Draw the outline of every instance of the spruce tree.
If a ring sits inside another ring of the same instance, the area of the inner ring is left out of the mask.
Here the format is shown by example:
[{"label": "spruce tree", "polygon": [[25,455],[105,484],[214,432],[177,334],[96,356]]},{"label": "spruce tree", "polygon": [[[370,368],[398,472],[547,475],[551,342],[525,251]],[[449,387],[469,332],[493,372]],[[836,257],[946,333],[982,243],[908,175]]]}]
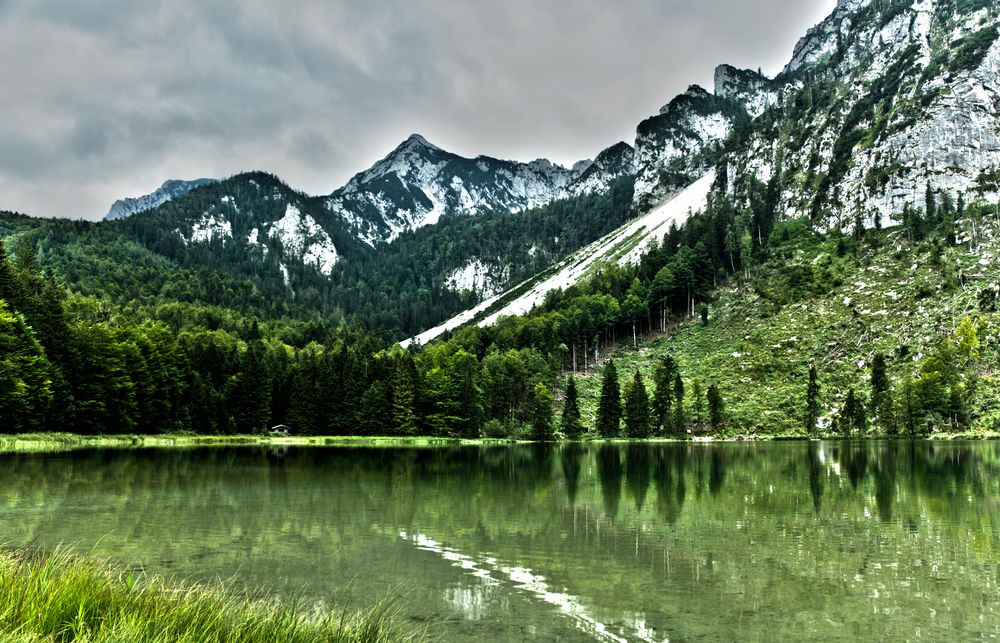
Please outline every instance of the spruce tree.
[{"label": "spruce tree", "polygon": [[859,436],[864,434],[867,425],[864,403],[857,395],[854,388],[850,388],[840,415],[840,428],[843,432],[845,436],[849,436],[853,433],[857,433]]},{"label": "spruce tree", "polygon": [[540,382],[534,386],[528,399],[527,408],[527,418],[532,427],[531,432],[532,439],[538,441],[547,441],[552,439],[553,433],[553,414],[552,410],[553,398],[552,394],[544,383]]},{"label": "spruce tree", "polygon": [[620,391],[616,367],[613,360],[609,360],[604,370],[597,419],[597,430],[602,437],[609,438],[620,437],[620,425],[622,413]]},{"label": "spruce tree", "polygon": [[700,429],[702,422],[702,415],[705,404],[704,395],[700,381],[696,379],[693,384],[692,389],[692,396],[694,405],[695,417],[695,426]]},{"label": "spruce tree", "polygon": [[882,354],[877,354],[874,358],[872,365],[871,384],[871,407],[877,424],[889,435],[895,435],[897,431],[893,406],[891,386],[887,372],[886,357]]},{"label": "spruce tree", "polygon": [[392,385],[392,416],[396,431],[402,435],[416,435],[418,431],[418,418],[416,410],[416,404],[418,396],[418,376],[412,356],[408,353],[403,353],[398,359]]},{"label": "spruce tree", "polygon": [[686,420],[683,403],[684,397],[684,385],[680,373],[675,373],[673,394],[674,399],[673,420],[673,424],[674,432],[679,435],[684,433],[686,428]]},{"label": "spruce tree", "polygon": [[23,300],[23,293],[19,282],[16,277],[12,266],[5,252],[3,240],[0,238],[0,299],[7,301],[11,308],[18,309],[21,307]]},{"label": "spruce tree", "polygon": [[711,426],[714,433],[718,432],[723,422],[724,416],[724,402],[717,384],[713,384],[708,387],[707,398],[709,417]]},{"label": "spruce tree", "polygon": [[561,430],[565,437],[569,439],[577,439],[583,434],[583,427],[581,421],[581,416],[578,404],[578,395],[575,380],[571,375],[568,381],[562,416]]},{"label": "spruce tree", "polygon": [[818,382],[818,375],[815,366],[810,366],[806,397],[806,405],[805,426],[807,433],[814,433],[817,429],[817,424],[819,416],[819,402],[820,386]]},{"label": "spruce tree", "polygon": [[657,364],[654,370],[653,421],[657,433],[661,433],[669,426],[673,425],[672,409],[674,400],[673,384],[678,368],[676,363],[672,356],[668,354]]},{"label": "spruce tree", "polygon": [[640,372],[636,370],[633,380],[626,385],[624,412],[625,433],[627,438],[642,439],[648,437],[650,421],[650,408],[648,394]]}]

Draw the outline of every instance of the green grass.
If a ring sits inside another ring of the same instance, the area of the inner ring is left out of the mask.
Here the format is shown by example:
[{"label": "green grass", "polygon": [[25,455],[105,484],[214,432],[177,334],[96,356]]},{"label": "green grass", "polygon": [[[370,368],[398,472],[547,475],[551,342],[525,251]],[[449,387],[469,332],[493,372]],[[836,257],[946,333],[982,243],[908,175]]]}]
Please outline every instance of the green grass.
[{"label": "green grass", "polygon": [[93,448],[174,448],[248,446],[389,446],[412,447],[444,445],[482,445],[517,442],[505,439],[464,439],[441,437],[357,436],[293,436],[233,435],[229,436],[201,435],[189,433],[147,435],[82,435],[67,433],[0,434],[0,453],[41,453]]},{"label": "green grass", "polygon": [[63,550],[47,553],[9,551],[0,553],[0,640],[34,642],[189,642],[193,643],[286,642],[368,642],[418,640],[419,635],[407,635],[397,628],[391,608],[380,604],[366,612],[348,613],[317,609],[299,601],[283,603],[232,590],[224,585],[172,585],[159,577],[137,573],[110,563],[78,557]]}]

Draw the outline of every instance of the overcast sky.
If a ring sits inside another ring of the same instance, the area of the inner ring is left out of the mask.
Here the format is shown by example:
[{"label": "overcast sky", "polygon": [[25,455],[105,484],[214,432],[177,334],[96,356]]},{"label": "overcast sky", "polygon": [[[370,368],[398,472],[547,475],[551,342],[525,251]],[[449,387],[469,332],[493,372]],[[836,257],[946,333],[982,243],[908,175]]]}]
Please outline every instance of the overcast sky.
[{"label": "overcast sky", "polygon": [[713,69],[721,62],[778,73],[803,32],[833,10],[833,0],[261,0],[0,0],[0,207],[38,215],[98,219],[116,198],[149,193],[167,178],[222,177],[253,168],[274,172],[294,187],[313,194],[328,193],[384,155],[412,131],[455,153],[527,160],[544,157],[567,165],[618,141],[633,142],[635,125],[693,82],[711,88]]}]

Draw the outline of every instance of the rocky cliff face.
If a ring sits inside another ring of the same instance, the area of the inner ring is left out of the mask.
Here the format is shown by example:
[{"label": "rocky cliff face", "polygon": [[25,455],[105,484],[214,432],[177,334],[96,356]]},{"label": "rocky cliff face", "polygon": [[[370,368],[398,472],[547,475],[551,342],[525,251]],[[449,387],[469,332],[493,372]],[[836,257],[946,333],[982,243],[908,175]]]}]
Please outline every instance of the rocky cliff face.
[{"label": "rocky cliff face", "polygon": [[756,119],[749,136],[731,149],[724,164],[725,190],[745,199],[753,179],[774,186],[779,195],[777,205],[786,215],[807,216],[824,225],[844,225],[859,220],[868,225],[898,221],[905,207],[923,208],[930,190],[932,199],[979,198],[996,201],[1000,154],[1000,5],[990,0],[926,0],[882,2],[871,0],[841,0],[833,14],[801,39],[785,72],[779,77],[778,102]]},{"label": "rocky cliff face", "polygon": [[190,181],[174,180],[167,180],[155,191],[149,194],[138,197],[132,197],[120,199],[114,202],[104,219],[109,221],[126,218],[135,214],[155,208],[175,198],[182,196],[195,188],[214,183],[214,179],[203,178]]},{"label": "rocky cliff face", "polygon": [[445,214],[480,214],[486,212],[522,211],[542,206],[558,198],[596,191],[606,191],[612,181],[623,173],[631,171],[630,148],[621,144],[603,152],[595,162],[583,161],[568,169],[543,159],[524,163],[481,156],[470,159],[446,151],[431,144],[419,135],[412,135],[388,155],[369,169],[355,176],[343,187],[332,193],[326,200],[328,211],[342,218],[354,231],[359,239],[372,246],[382,242],[390,242],[404,232],[435,223]]},{"label": "rocky cliff face", "polygon": [[736,125],[748,120],[746,109],[737,102],[711,93],[697,85],[692,87],[663,107],[658,114],[645,120],[638,126],[635,145],[636,175],[634,202],[640,212],[648,210],[670,195],[688,186],[713,167],[723,149],[723,144]]}]

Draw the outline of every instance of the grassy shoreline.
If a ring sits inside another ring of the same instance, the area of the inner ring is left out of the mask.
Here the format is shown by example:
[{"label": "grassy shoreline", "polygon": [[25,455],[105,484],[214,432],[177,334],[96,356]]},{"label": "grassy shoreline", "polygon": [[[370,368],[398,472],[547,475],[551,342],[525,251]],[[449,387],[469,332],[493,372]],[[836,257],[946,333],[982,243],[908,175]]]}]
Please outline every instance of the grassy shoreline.
[{"label": "grassy shoreline", "polygon": [[[247,446],[272,447],[348,446],[359,447],[384,446],[409,447],[447,446],[474,446],[531,444],[524,440],[492,439],[466,439],[427,437],[361,436],[269,436],[249,435],[215,436],[189,434],[121,435],[92,436],[67,433],[34,433],[30,434],[0,434],[0,453],[58,452],[94,448],[128,449],[133,448],[177,448]],[[777,433],[768,435],[709,437],[696,437],[691,440],[679,440],[675,438],[653,438],[638,440],[622,438],[587,438],[583,443],[670,443],[674,442],[713,443],[779,441],[806,441],[811,439],[840,440],[843,436],[836,434],[808,435]],[[1000,433],[992,432],[970,431],[961,433],[940,433],[917,437],[901,436],[893,437],[879,436],[853,437],[849,439],[884,440],[888,439],[967,440],[1000,440]]]},{"label": "grassy shoreline", "polygon": [[420,640],[422,634],[408,634],[397,627],[391,609],[379,604],[367,611],[351,613],[318,609],[298,600],[283,604],[221,585],[173,584],[158,576],[139,573],[107,561],[87,559],[58,548],[55,552],[0,551],[0,640],[43,642],[73,640],[94,642],[129,641],[135,643],[169,641],[209,643],[264,641],[313,642],[370,642]]}]

